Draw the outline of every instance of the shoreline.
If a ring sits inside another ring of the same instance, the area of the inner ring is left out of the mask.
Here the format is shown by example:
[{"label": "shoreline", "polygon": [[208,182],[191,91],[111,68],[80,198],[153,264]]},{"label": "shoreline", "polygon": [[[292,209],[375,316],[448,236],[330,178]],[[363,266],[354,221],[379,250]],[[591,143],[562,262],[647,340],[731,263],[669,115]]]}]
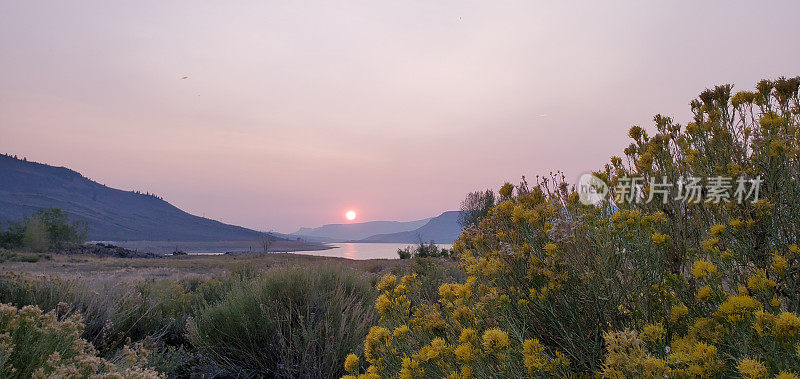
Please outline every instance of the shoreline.
[{"label": "shoreline", "polygon": [[167,256],[177,251],[191,255],[239,255],[246,254],[294,252],[307,251],[321,251],[333,249],[338,247],[326,243],[303,241],[274,241],[270,243],[269,249],[265,251],[263,244],[259,241],[92,241],[88,243],[112,245],[139,252],[147,252]]}]

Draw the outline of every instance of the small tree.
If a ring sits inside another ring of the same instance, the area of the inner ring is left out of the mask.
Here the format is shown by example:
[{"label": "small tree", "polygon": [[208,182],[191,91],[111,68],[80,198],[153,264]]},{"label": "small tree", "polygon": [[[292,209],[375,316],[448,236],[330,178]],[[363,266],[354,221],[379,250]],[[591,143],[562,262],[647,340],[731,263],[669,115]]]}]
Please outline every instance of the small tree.
[{"label": "small tree", "polygon": [[397,251],[398,255],[400,259],[408,259],[412,258],[413,255],[411,246],[407,246],[404,248],[399,248]]},{"label": "small tree", "polygon": [[89,230],[88,222],[84,220],[80,220],[72,223],[72,226],[74,231],[74,235],[73,242],[78,243],[76,244],[81,244],[85,243],[88,238],[88,228]]},{"label": "small tree", "polygon": [[26,227],[25,222],[9,222],[8,226],[4,232],[0,233],[0,247],[9,249],[22,246],[24,242],[25,231]]},{"label": "small tree", "polygon": [[55,208],[51,208],[49,209],[43,209],[37,212],[33,219],[38,219],[42,224],[45,229],[47,236],[54,246],[55,247],[59,247],[65,242],[74,242],[77,238],[77,232],[69,223],[67,215],[61,209]]},{"label": "small tree", "polygon": [[460,209],[461,211],[458,222],[462,228],[477,224],[481,219],[487,215],[489,210],[494,206],[496,201],[494,192],[488,189],[482,192],[478,191],[469,193],[461,203]]},{"label": "small tree", "polygon": [[272,231],[264,233],[259,233],[259,243],[263,249],[263,252],[268,252],[273,243],[275,239],[275,237],[271,235]]},{"label": "small tree", "polygon": [[28,220],[27,224],[24,231],[23,246],[35,252],[45,252],[50,247],[51,241],[48,235],[47,228],[44,222],[37,215]]}]

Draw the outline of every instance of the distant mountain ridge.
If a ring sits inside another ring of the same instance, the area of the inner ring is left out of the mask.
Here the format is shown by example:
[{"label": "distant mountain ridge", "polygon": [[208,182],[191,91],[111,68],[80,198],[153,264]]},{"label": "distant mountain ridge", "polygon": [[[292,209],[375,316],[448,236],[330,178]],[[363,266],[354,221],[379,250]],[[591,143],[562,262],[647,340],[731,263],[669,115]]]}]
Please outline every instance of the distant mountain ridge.
[{"label": "distant mountain ridge", "polygon": [[357,223],[341,224],[328,224],[315,228],[301,228],[297,231],[291,234],[299,237],[317,239],[330,242],[338,242],[360,240],[378,234],[394,233],[414,230],[426,224],[432,218],[405,222],[391,221],[374,221]]},{"label": "distant mountain ridge", "polygon": [[0,223],[4,226],[10,221],[17,221],[41,208],[57,207],[65,211],[71,220],[86,220],[89,224],[89,239],[94,240],[209,241],[235,241],[256,240],[260,233],[256,231],[192,215],[153,195],[115,189],[95,182],[70,169],[22,160],[6,155],[0,155]]},{"label": "distant mountain ridge", "polygon": [[436,243],[451,244],[460,236],[462,229],[458,222],[460,211],[446,211],[440,215],[431,219],[422,226],[414,230],[392,233],[374,235],[356,242],[385,243],[413,243],[434,241]]}]

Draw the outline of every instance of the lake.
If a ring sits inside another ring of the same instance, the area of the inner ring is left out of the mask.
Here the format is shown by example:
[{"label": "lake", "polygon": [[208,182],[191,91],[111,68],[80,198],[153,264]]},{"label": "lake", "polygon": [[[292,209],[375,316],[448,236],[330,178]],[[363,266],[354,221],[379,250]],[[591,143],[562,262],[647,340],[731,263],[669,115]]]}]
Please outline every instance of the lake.
[{"label": "lake", "polygon": [[[270,252],[290,252],[301,254],[346,258],[359,260],[370,259],[398,259],[397,250],[415,244],[403,243],[327,243],[332,249],[319,250],[321,244],[315,243],[307,243],[295,241],[288,241],[284,242],[274,242],[270,248]],[[177,249],[192,254],[218,255],[227,252],[243,253],[248,252],[257,252],[262,248],[257,241],[182,242],[170,241],[92,241],[111,244],[134,250],[154,252],[160,254],[170,254]],[[441,248],[451,248],[453,244],[437,244]]]},{"label": "lake", "polygon": [[[338,257],[358,260],[371,259],[398,259],[397,250],[414,244],[402,243],[331,243],[327,245],[335,246],[335,248],[327,250],[307,251],[297,251],[294,253],[322,256]],[[437,244],[441,248],[451,248],[452,244]]]}]

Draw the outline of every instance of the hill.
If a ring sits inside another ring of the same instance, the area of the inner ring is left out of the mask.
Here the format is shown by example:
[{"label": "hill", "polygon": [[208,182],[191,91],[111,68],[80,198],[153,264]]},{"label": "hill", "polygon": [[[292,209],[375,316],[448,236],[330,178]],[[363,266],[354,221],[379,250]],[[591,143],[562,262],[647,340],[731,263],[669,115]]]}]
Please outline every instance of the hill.
[{"label": "hill", "polygon": [[459,236],[462,230],[458,222],[459,211],[447,211],[438,216],[431,219],[422,226],[414,230],[393,233],[381,234],[377,234],[358,241],[358,242],[389,243],[412,243],[433,241],[437,243],[453,243]]},{"label": "hill", "polygon": [[359,223],[339,224],[329,224],[315,228],[302,228],[291,234],[295,236],[301,236],[305,239],[314,239],[325,242],[336,242],[360,240],[378,234],[383,234],[401,232],[414,230],[426,224],[432,218],[406,222],[390,221],[375,221]]},{"label": "hill", "polygon": [[7,155],[0,155],[0,222],[4,225],[10,221],[17,221],[41,208],[57,207],[66,212],[71,220],[86,220],[89,224],[89,240],[211,241],[241,241],[258,239],[256,231],[192,215],[153,195],[111,188],[88,179],[76,171],[18,159]]}]

